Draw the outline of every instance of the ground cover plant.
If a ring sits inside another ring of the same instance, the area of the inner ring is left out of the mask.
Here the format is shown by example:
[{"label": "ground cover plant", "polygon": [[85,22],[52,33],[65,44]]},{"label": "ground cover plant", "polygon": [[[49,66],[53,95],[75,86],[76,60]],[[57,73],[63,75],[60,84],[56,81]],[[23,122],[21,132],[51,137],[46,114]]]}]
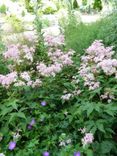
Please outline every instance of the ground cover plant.
[{"label": "ground cover plant", "polygon": [[[3,43],[2,37],[1,35],[0,54],[0,156],[72,156],[117,156],[117,108],[116,104],[117,100],[117,69],[116,46],[116,38],[112,39],[114,35],[116,24],[116,16],[112,15],[95,23],[87,25],[79,22],[75,24],[76,20],[71,18],[70,20],[74,20],[64,26],[60,34],[55,36],[48,34],[44,35],[42,32],[42,22],[37,13],[34,23],[35,32],[34,36],[31,35],[27,38],[17,43]],[[107,21],[111,24],[104,27],[104,26]]]}]

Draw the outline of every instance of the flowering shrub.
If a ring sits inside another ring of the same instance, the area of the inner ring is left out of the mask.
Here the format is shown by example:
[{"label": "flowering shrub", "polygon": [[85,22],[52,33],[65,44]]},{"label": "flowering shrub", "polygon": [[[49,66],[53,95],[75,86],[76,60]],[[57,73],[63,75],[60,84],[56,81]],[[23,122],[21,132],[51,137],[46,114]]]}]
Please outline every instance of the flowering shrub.
[{"label": "flowering shrub", "polygon": [[[111,47],[105,47],[101,40],[94,41],[90,47],[85,50],[85,54],[80,58],[73,50],[66,48],[65,39],[63,35],[54,36],[48,35],[42,36],[41,31],[39,31],[34,41],[32,35],[29,38],[30,42],[25,41],[24,43],[12,44],[8,44],[1,56],[3,69],[0,67],[0,112],[0,155],[3,156],[33,156],[79,156],[104,156],[117,155],[117,147],[116,143],[117,129],[116,122],[117,110],[116,104],[117,90],[116,84],[117,75],[117,60]],[[38,30],[39,30],[41,26],[37,24]]]},{"label": "flowering shrub", "polygon": [[[92,45],[87,49],[86,49],[85,53],[81,58],[81,62],[80,67],[77,67],[78,71],[78,72],[74,77],[73,75],[72,81],[73,87],[71,91],[66,89],[61,98],[62,98],[64,103],[68,101],[73,102],[75,102],[75,106],[72,107],[74,108],[69,108],[69,109],[72,113],[72,120],[76,118],[78,118],[78,123],[84,125],[88,131],[93,132],[91,133],[86,133],[82,141],[84,147],[87,142],[90,144],[90,142],[94,141],[92,148],[95,153],[96,156],[101,154],[103,155],[114,153],[115,153],[116,145],[115,141],[116,136],[115,131],[116,133],[116,109],[117,111],[116,102],[117,90],[116,86],[117,60],[115,57],[114,59],[114,53],[115,53],[112,49],[112,47],[105,47],[101,40],[97,40],[92,43]],[[84,128],[81,132],[83,131],[83,134],[85,130]],[[105,148],[107,145],[109,148]],[[74,93],[78,93],[79,94],[74,94]]]},{"label": "flowering shrub", "polygon": [[[42,155],[46,156],[55,155],[73,155],[75,156],[85,154],[89,156],[93,155],[97,156],[101,154],[106,155],[109,153],[116,153],[116,147],[113,136],[116,129],[116,113],[117,109],[115,104],[116,98],[116,89],[113,85],[116,81],[116,60],[113,56],[114,52],[111,47],[105,47],[101,41],[94,41],[92,45],[87,49],[85,54],[81,57],[81,63],[79,68],[74,62],[72,58],[74,51],[65,49],[64,37],[61,35],[54,38],[53,36],[45,36],[44,41],[39,47],[32,47],[25,45],[11,45],[7,47],[3,57],[9,70],[9,73],[0,75],[0,83],[3,90],[1,97],[0,124],[1,122],[1,154],[6,155],[10,155],[14,154],[18,156],[22,154],[25,156],[34,155]],[[40,60],[38,54],[40,46],[43,51],[42,45],[45,46],[45,52],[48,52],[44,55],[40,55]],[[105,67],[105,61],[107,65]],[[105,148],[106,145],[109,148]],[[42,61],[41,57],[44,58]],[[45,58],[46,64],[44,61]]]},{"label": "flowering shrub", "polygon": [[[3,86],[7,88],[12,84],[15,86],[30,86],[34,87],[36,86],[40,86],[42,82],[41,81],[41,76],[45,77],[48,76],[55,76],[56,74],[57,73],[61,71],[64,66],[67,66],[72,65],[73,61],[72,60],[72,56],[74,52],[71,50],[67,51],[69,52],[64,53],[62,49],[60,49],[60,46],[64,45],[64,36],[60,35],[60,36],[54,38],[54,37],[50,36],[45,37],[45,44],[48,48],[48,56],[50,61],[51,61],[49,65],[47,65],[43,62],[36,62],[36,60],[34,60],[35,50],[35,48],[33,47],[29,47],[26,45],[18,45],[20,44],[14,45],[9,45],[7,48],[7,50],[3,55],[6,61],[11,61],[10,65],[9,63],[8,65],[8,69],[12,72],[6,75],[0,75],[0,82],[2,85]],[[33,75],[37,75],[37,77],[39,77],[34,80],[31,79],[34,79]],[[24,69],[28,68],[28,71],[24,70]],[[24,64],[25,62],[25,66]]]},{"label": "flowering shrub", "polygon": [[[12,155],[13,152],[18,156],[24,153],[28,156],[29,154],[38,155],[54,155],[57,151],[60,155],[64,155],[68,154],[77,156],[84,154],[91,156],[95,150],[95,155],[99,155],[101,153],[106,155],[109,152],[114,152],[115,147],[112,135],[114,131],[114,127],[116,118],[116,108],[114,104],[116,94],[112,88],[109,89],[110,81],[106,86],[102,83],[104,75],[115,79],[115,75],[106,73],[99,64],[108,59],[117,61],[112,57],[114,53],[111,47],[106,48],[100,41],[95,41],[86,51],[86,55],[82,56],[79,70],[79,74],[76,75],[76,70],[73,65],[73,62],[71,58],[73,54],[72,49],[64,53],[59,42],[57,37],[56,43],[47,44],[47,39],[45,43],[48,50],[47,56],[48,58],[49,66],[42,62],[36,62],[35,56],[37,52],[34,48],[30,48],[26,46],[19,46],[15,45],[10,47],[3,55],[5,60],[8,61],[8,67],[10,64],[10,73],[6,75],[1,75],[0,80],[3,87],[6,87],[6,96],[0,101],[3,103],[1,107],[1,119],[2,127],[1,131],[2,135],[1,142],[4,146],[1,143],[2,150],[0,151],[6,155]],[[91,82],[97,82],[100,84],[97,88],[90,89]],[[29,52],[31,56],[29,59],[24,56]],[[14,47],[18,50],[15,50],[16,54],[12,53]],[[85,85],[86,81],[91,81],[89,85]],[[6,128],[5,123],[6,119],[9,128]],[[34,86],[34,78],[36,83],[41,85]],[[90,79],[91,73],[95,79]],[[71,75],[74,75],[72,79],[73,79],[71,84]],[[64,67],[69,65],[72,67],[66,68]],[[82,72],[88,69],[89,69],[86,73]],[[17,55],[16,59],[14,59],[14,55]],[[106,101],[110,104],[105,105]],[[63,96],[62,94],[63,90],[65,90]],[[108,148],[104,149],[107,144]],[[106,119],[110,117],[110,121]],[[100,135],[103,138],[100,140]],[[104,59],[100,59],[101,56]],[[54,66],[58,64],[60,66]],[[4,126],[6,130],[4,132]],[[102,76],[100,80],[100,75]]]},{"label": "flowering shrub", "polygon": [[[58,85],[56,85],[56,80],[61,78],[64,72],[61,71],[67,70],[72,67],[73,64],[72,57],[75,51],[71,50],[66,50],[64,41],[64,37],[65,36],[61,35],[54,38],[53,36],[48,36],[44,38],[44,43],[41,39],[40,45],[30,46],[31,45],[12,44],[7,46],[5,51],[2,56],[5,63],[8,69],[6,73],[0,74],[0,87],[3,87],[3,91],[1,101],[3,107],[1,107],[0,114],[2,120],[0,120],[1,126],[2,126],[1,131],[2,136],[1,141],[1,147],[0,151],[4,153],[4,155],[10,155],[14,154],[18,156],[22,154],[25,155],[42,155],[46,156],[54,153],[54,149],[51,153],[55,141],[53,136],[53,143],[49,143],[50,138],[47,137],[49,132],[52,127],[52,122],[50,125],[46,124],[45,130],[45,140],[43,135],[43,131],[41,135],[38,135],[38,124],[41,124],[40,129],[42,128],[46,117],[47,122],[53,118],[48,116],[47,112],[44,113],[44,106],[46,111],[47,111],[50,104],[53,100],[52,96],[53,92],[50,87],[52,83],[57,90]],[[39,54],[42,50],[45,55],[43,59],[40,58],[44,56]],[[56,143],[58,144],[55,149],[59,146],[59,141],[60,140],[56,139]],[[38,146],[41,139],[42,136],[42,144],[40,147]],[[47,138],[47,147],[43,144]],[[50,100],[46,97],[49,96],[48,91],[50,91]],[[8,126],[4,126],[6,122]],[[43,95],[46,93],[48,95]],[[69,141],[66,142],[69,144]],[[4,128],[6,129],[4,132]],[[36,137],[39,136],[39,138]]]}]

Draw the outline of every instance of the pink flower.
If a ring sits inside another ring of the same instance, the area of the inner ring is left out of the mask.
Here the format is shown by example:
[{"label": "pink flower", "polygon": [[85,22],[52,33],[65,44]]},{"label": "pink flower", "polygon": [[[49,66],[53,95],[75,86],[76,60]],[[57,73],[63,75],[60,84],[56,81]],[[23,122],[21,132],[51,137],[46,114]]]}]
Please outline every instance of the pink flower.
[{"label": "pink flower", "polygon": [[5,58],[5,59],[9,59],[9,58],[14,60],[15,61],[19,59],[20,52],[18,48],[19,47],[18,43],[17,45],[11,44],[13,45],[8,46],[8,50],[3,54]]},{"label": "pink flower", "polygon": [[44,37],[46,38],[44,40],[46,45],[49,46],[55,47],[58,46],[64,45],[64,36],[63,35],[55,36],[48,35]]},{"label": "pink flower", "polygon": [[24,72],[20,74],[22,79],[24,79],[26,81],[30,81],[30,77],[29,73],[25,71],[26,72]]},{"label": "pink flower", "polygon": [[10,73],[4,76],[5,75],[0,75],[0,84],[5,87],[8,88],[11,84],[15,82],[17,78],[17,73],[15,72],[11,72],[13,73]]},{"label": "pink flower", "polygon": [[85,145],[90,144],[93,142],[94,138],[92,133],[86,133],[83,139],[82,138],[82,142],[83,146],[87,146]]},{"label": "pink flower", "polygon": [[100,83],[97,79],[100,74],[102,74],[101,71],[105,72],[103,73],[110,76],[111,75],[116,75],[117,71],[117,61],[116,59],[112,59],[114,52],[112,49],[114,47],[104,47],[104,45],[101,40],[97,40],[92,43],[92,45],[87,49],[86,50],[86,54],[81,57],[81,61],[82,61],[79,71],[80,76],[83,78],[84,82],[84,86],[88,86],[89,88],[89,90],[94,90],[100,87]]}]

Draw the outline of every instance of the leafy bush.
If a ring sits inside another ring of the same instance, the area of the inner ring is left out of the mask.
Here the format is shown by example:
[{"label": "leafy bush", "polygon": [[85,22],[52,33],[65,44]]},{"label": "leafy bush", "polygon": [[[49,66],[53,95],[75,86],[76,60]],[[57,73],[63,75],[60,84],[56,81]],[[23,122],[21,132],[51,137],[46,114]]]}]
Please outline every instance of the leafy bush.
[{"label": "leafy bush", "polygon": [[[2,141],[1,139],[1,152],[3,152],[10,156],[14,155],[18,156],[22,154],[22,155],[27,156],[32,155],[41,155],[45,151],[49,151],[51,155],[73,155],[74,152],[80,151],[81,154],[90,156],[92,155],[96,156],[101,155],[105,156],[116,155],[116,144],[113,137],[114,135],[114,131],[116,128],[116,114],[117,110],[116,103],[117,90],[116,85],[114,86],[116,82],[114,75],[115,70],[110,66],[112,69],[108,71],[112,72],[114,73],[109,74],[103,66],[97,65],[106,60],[108,61],[107,56],[109,57],[110,61],[115,61],[115,67],[117,60],[112,58],[113,53],[110,47],[106,48],[99,42],[94,43],[88,50],[87,48],[86,54],[82,57],[82,61],[80,67],[77,64],[70,67],[65,67],[62,72],[58,73],[55,77],[45,77],[43,80],[42,86],[33,88],[26,85],[17,87],[10,87],[9,89],[5,88],[5,98],[2,94],[0,116]],[[98,86],[89,90],[87,86],[84,85],[84,82],[90,80],[89,85],[93,84],[94,79],[90,79],[89,75],[91,74],[95,74],[95,80],[100,82],[100,86]],[[85,69],[91,68],[93,72],[87,72],[86,78],[82,76],[84,68],[83,67],[84,65]],[[100,53],[105,54],[103,60],[99,60],[99,63],[94,62],[96,56],[100,59]],[[49,61],[46,54],[40,61],[46,59]],[[90,140],[87,144],[85,139],[87,135]],[[11,144],[15,146],[14,142],[17,146],[12,149]],[[44,50],[40,44],[42,52]],[[39,52],[39,46],[38,48],[37,52]],[[89,144],[94,141],[92,145]],[[104,52],[107,50],[107,54]],[[83,143],[84,147],[81,147]],[[29,70],[29,67],[26,69]],[[76,70],[79,68],[79,71]],[[90,60],[93,58],[94,60]],[[96,65],[96,69],[94,68]],[[10,152],[8,148],[11,150]]]},{"label": "leafy bush", "polygon": [[[33,156],[50,156],[48,155],[57,156],[81,156],[108,156],[112,155],[113,156],[117,155],[117,146],[116,142],[117,132],[117,108],[116,104],[117,98],[117,60],[112,47],[106,47],[101,40],[94,41],[97,37],[97,33],[102,30],[105,21],[86,25],[82,23],[74,24],[76,22],[73,18],[73,22],[69,23],[65,29],[67,47],[64,41],[64,37],[62,34],[54,37],[49,35],[45,36],[44,38],[41,32],[42,24],[37,16],[35,22],[37,33],[37,37],[34,42],[33,38],[31,44],[24,42],[24,44],[20,44],[6,45],[6,49],[2,48],[5,52],[1,54],[1,65],[6,68],[0,70],[0,120],[0,152],[5,154],[5,156]],[[72,49],[68,49],[73,47],[77,52],[76,54]],[[78,52],[83,55],[78,57]],[[100,30],[98,29],[102,26]]]},{"label": "leafy bush", "polygon": [[102,4],[101,0],[95,0],[93,4],[93,7],[94,9],[99,11],[102,10]]},{"label": "leafy bush", "polygon": [[[116,112],[117,108],[116,106],[117,88],[115,84],[116,84],[117,74],[116,76],[117,68],[117,59],[114,58],[114,53],[112,49],[112,47],[104,47],[104,45],[100,42],[102,41],[96,41],[87,49],[86,49],[85,53],[81,58],[81,63],[80,68],[77,64],[78,72],[73,78],[73,84],[75,84],[75,90],[71,92],[65,91],[68,93],[63,96],[63,97],[65,101],[73,100],[74,98],[72,97],[76,97],[76,103],[75,101],[76,108],[73,109],[72,116],[73,118],[77,118],[78,124],[84,125],[85,128],[93,133],[95,137],[95,139],[94,143],[92,147],[93,153],[94,156],[102,155],[106,156],[107,155],[116,155],[116,148],[117,148],[115,139],[116,137],[116,119],[117,115]],[[106,148],[107,145],[110,148]],[[72,106],[71,111],[74,106]]]},{"label": "leafy bush", "polygon": [[7,9],[8,8],[4,5],[1,5],[0,8],[0,13],[6,13]]},{"label": "leafy bush", "polygon": [[[73,53],[71,49],[67,54],[67,50],[64,45],[64,39],[62,35],[56,37],[48,36],[45,38],[45,42],[43,42],[43,36],[39,31],[39,45],[36,41],[37,45],[36,48],[25,45],[15,44],[17,45],[8,45],[5,52],[2,57],[8,65],[9,71],[10,72],[6,71],[6,73],[1,73],[0,77],[0,81],[1,87],[3,91],[1,95],[0,102],[1,107],[0,111],[1,139],[1,152],[3,152],[7,155],[22,155],[27,156],[32,155],[41,155],[45,151],[49,150],[54,154],[54,150],[58,152],[59,143],[60,141],[57,135],[63,135],[61,130],[56,132],[56,130],[57,129],[59,130],[62,125],[57,124],[57,120],[62,120],[61,114],[55,115],[57,114],[50,115],[47,111],[53,112],[53,110],[57,112],[56,104],[62,103],[61,102],[59,93],[62,92],[62,84],[61,79],[65,80],[64,76],[67,77],[67,73],[69,65],[73,68],[72,63],[71,57]],[[41,26],[39,23],[37,31],[38,30],[40,31]],[[41,87],[41,79],[43,79],[43,84]],[[51,137],[52,133],[55,132],[54,136]],[[50,51],[47,54],[47,48]],[[62,72],[62,69],[66,71]],[[50,102],[52,104],[49,106]],[[60,107],[58,104],[58,109]],[[41,130],[44,128],[46,130]],[[60,108],[60,112],[62,111]],[[55,77],[53,76],[58,75]],[[56,124],[56,126],[53,125]]]}]

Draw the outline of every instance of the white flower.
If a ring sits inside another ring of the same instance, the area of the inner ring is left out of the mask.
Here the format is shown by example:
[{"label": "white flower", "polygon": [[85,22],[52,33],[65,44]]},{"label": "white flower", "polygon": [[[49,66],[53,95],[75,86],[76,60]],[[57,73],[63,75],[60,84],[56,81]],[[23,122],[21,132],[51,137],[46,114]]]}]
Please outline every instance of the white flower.
[{"label": "white flower", "polygon": [[71,139],[69,139],[65,141],[67,142],[65,143],[70,144],[71,143]]},{"label": "white flower", "polygon": [[61,99],[65,100],[69,100],[72,95],[73,94],[68,93],[68,94],[63,95],[62,94]]},{"label": "white flower", "polygon": [[61,141],[59,145],[60,146],[65,146],[66,145],[64,141]]},{"label": "white flower", "polygon": [[0,156],[6,156],[2,153],[0,153]]}]

